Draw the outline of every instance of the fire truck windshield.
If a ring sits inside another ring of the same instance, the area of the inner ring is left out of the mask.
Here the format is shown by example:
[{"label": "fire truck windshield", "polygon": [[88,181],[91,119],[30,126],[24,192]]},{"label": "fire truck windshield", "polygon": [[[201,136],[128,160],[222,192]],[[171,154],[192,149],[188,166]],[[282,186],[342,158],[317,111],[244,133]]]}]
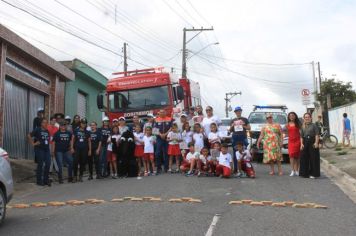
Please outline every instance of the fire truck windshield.
[{"label": "fire truck windshield", "polygon": [[132,90],[120,91],[109,93],[109,108],[111,112],[131,111],[135,111],[143,109],[150,109],[157,108],[169,105],[170,103],[169,101],[168,86],[161,86],[159,87],[155,87],[139,89]]}]

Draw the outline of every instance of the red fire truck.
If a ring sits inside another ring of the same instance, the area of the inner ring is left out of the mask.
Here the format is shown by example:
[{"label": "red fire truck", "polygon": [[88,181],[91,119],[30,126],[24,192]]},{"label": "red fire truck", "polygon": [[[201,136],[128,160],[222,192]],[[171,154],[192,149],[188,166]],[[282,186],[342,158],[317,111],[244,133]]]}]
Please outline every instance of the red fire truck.
[{"label": "red fire truck", "polygon": [[172,115],[172,118],[177,118],[184,109],[201,104],[199,83],[193,81],[186,78],[182,78],[178,79],[173,73],[165,72],[163,67],[158,68],[153,68],[123,72],[113,73],[116,77],[108,81],[106,90],[104,94],[99,94],[97,100],[98,108],[106,113],[110,120],[123,116],[130,122],[133,116],[137,114],[140,118],[145,119],[149,113],[156,115],[160,109],[165,109],[168,115]]}]

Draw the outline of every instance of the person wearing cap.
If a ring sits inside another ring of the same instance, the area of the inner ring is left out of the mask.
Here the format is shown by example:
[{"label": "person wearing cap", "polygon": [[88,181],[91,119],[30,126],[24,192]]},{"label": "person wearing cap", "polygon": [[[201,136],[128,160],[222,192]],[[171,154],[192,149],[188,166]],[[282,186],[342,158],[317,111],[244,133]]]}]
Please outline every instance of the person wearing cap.
[{"label": "person wearing cap", "polygon": [[68,183],[71,183],[73,180],[73,158],[70,152],[70,145],[72,137],[72,133],[71,132],[67,130],[67,123],[63,121],[62,121],[60,122],[59,123],[60,127],[58,131],[54,134],[53,139],[53,149],[55,153],[55,157],[58,167],[58,179],[60,184],[64,183],[63,182],[63,163],[67,163],[68,177]]},{"label": "person wearing cap", "polygon": [[157,117],[155,121],[154,128],[157,132],[156,148],[155,153],[157,172],[159,174],[162,170],[162,158],[163,160],[164,168],[165,172],[167,172],[169,163],[168,156],[168,148],[167,135],[170,130],[172,126],[172,121],[171,117],[167,116],[166,111],[162,108],[159,112],[159,117]]},{"label": "person wearing cap", "polygon": [[88,132],[86,128],[87,126],[87,121],[84,117],[80,122],[80,126],[74,131],[71,142],[71,153],[75,153],[73,163],[74,168],[73,166],[74,177],[73,182],[76,182],[78,178],[78,163],[80,167],[79,170],[79,182],[80,182],[84,181],[82,179],[86,163],[88,156],[91,156],[91,142],[89,130]]},{"label": "person wearing cap", "polygon": [[234,112],[236,116],[231,122],[230,127],[230,132],[232,135],[232,144],[234,151],[234,155],[233,159],[234,165],[234,171],[236,174],[238,167],[238,163],[235,155],[237,150],[236,145],[240,142],[244,144],[245,148],[248,146],[247,133],[247,131],[251,129],[250,123],[249,123],[248,119],[242,116],[242,109],[240,106],[236,106],[238,107],[235,107]]},{"label": "person wearing cap", "polygon": [[144,124],[143,129],[144,134],[145,132],[147,127],[151,127],[151,129],[154,125],[155,120],[155,116],[151,113],[147,114],[147,122]]},{"label": "person wearing cap", "polygon": [[118,121],[119,125],[118,124],[119,130],[120,135],[121,135],[125,132],[129,130],[129,128],[126,124],[126,118],[124,117],[119,117]]},{"label": "person wearing cap", "polygon": [[73,132],[71,122],[71,117],[67,115],[65,118],[66,128],[69,132]]},{"label": "person wearing cap", "polygon": [[275,172],[274,167],[274,163],[277,162],[278,168],[278,173],[280,176],[283,175],[281,163],[282,159],[282,153],[281,149],[283,144],[282,129],[279,123],[274,123],[273,119],[273,115],[270,113],[266,113],[266,124],[262,127],[261,132],[259,138],[257,142],[257,147],[259,147],[263,139],[263,162],[270,165],[271,170],[269,174],[274,176]]},{"label": "person wearing cap", "polygon": [[112,121],[112,128],[120,126],[119,125],[119,120],[116,118],[115,117]]},{"label": "person wearing cap", "polygon": [[109,119],[108,117],[104,117],[102,120],[102,126],[100,130],[101,132],[102,140],[102,146],[100,154],[100,173],[102,177],[107,177],[108,175],[108,170],[107,172],[108,166],[107,156],[108,144],[108,139],[111,135],[112,132],[111,131],[109,124]]},{"label": "person wearing cap", "polygon": [[183,132],[183,124],[187,122],[188,122],[188,116],[184,113],[183,112],[180,116],[179,121],[175,122],[177,123],[178,129],[180,133]]},{"label": "person wearing cap", "polygon": [[38,127],[29,134],[28,135],[28,140],[32,146],[37,148],[36,158],[37,158],[36,181],[37,185],[41,186],[46,185],[51,186],[51,183],[49,179],[49,170],[51,162],[50,151],[50,135],[48,129],[47,130],[48,121],[46,118],[42,118],[40,127]]},{"label": "person wearing cap", "polygon": [[132,121],[133,123],[129,126],[129,130],[132,132],[136,131],[135,130],[136,125],[139,125],[141,127],[141,131],[143,128],[143,124],[142,124],[139,116],[138,115],[134,115]]}]

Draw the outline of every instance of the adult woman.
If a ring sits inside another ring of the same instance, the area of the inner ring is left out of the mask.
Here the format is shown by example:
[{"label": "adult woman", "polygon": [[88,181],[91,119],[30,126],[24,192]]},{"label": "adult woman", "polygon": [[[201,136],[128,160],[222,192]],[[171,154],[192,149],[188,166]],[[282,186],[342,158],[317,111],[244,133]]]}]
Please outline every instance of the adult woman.
[{"label": "adult woman", "polygon": [[207,106],[206,109],[206,117],[204,117],[201,123],[201,124],[203,127],[205,134],[206,137],[208,137],[210,132],[210,126],[213,122],[214,123],[218,126],[221,122],[221,121],[218,116],[214,115],[213,112],[213,108],[211,106]]},{"label": "adult woman", "polygon": [[300,149],[301,145],[300,136],[300,122],[296,113],[291,111],[288,115],[288,123],[286,126],[288,134],[288,152],[290,160],[291,172],[290,176],[298,176],[299,174],[299,165]]},{"label": "adult woman", "polygon": [[96,179],[101,179],[100,169],[99,162],[99,158],[102,142],[102,136],[101,131],[97,129],[97,123],[95,122],[91,122],[90,127],[91,128],[89,132],[90,133],[91,145],[91,152],[90,150],[91,155],[88,156],[89,171],[89,175],[88,180],[92,180],[93,178],[93,165],[95,165],[96,177]]},{"label": "adult woman", "polygon": [[264,151],[263,162],[267,164],[270,164],[271,172],[270,170],[270,175],[274,175],[275,174],[274,169],[274,163],[277,162],[278,166],[278,172],[280,176],[283,175],[281,164],[282,157],[281,148],[283,140],[281,127],[278,123],[274,123],[272,114],[267,114],[266,116],[267,124],[262,128],[260,136],[257,143],[257,146],[260,146],[261,141],[263,140],[263,147]]},{"label": "adult woman", "polygon": [[302,126],[301,133],[301,147],[300,170],[299,175],[306,178],[310,177],[311,178],[320,177],[320,164],[319,141],[319,130],[317,126],[312,122],[311,115],[310,113],[305,113],[303,117],[304,118],[304,122]]},{"label": "adult woman", "polygon": [[196,111],[194,112],[194,116],[193,118],[194,124],[197,123],[201,123],[204,117],[203,110],[202,106],[201,105],[197,105],[199,106],[196,106]]},{"label": "adult woman", "polygon": [[73,132],[80,126],[80,117],[79,115],[75,115],[73,118],[72,124],[71,124]]}]

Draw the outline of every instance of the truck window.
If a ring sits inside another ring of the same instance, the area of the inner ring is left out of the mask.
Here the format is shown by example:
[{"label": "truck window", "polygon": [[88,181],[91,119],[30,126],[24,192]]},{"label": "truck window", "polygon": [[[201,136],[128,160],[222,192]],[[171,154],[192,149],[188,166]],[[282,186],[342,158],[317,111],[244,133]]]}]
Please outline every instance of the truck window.
[{"label": "truck window", "polygon": [[168,86],[162,86],[158,87],[155,87],[139,89],[123,91],[114,92],[109,94],[109,108],[111,112],[129,111],[149,109],[164,107],[170,105],[169,94]]}]

